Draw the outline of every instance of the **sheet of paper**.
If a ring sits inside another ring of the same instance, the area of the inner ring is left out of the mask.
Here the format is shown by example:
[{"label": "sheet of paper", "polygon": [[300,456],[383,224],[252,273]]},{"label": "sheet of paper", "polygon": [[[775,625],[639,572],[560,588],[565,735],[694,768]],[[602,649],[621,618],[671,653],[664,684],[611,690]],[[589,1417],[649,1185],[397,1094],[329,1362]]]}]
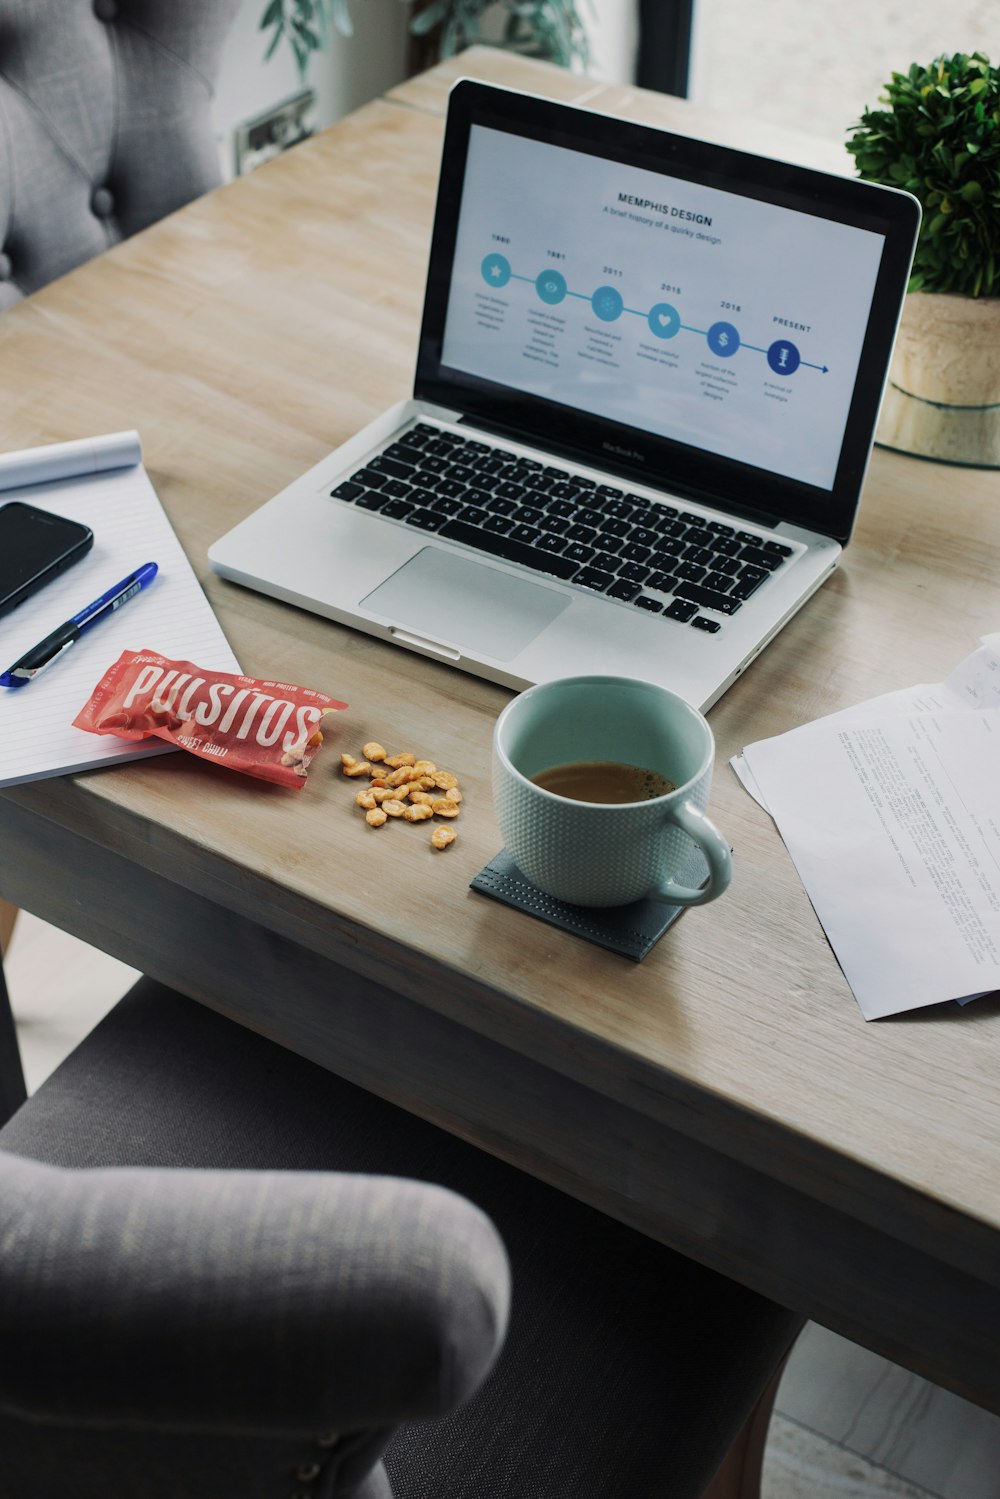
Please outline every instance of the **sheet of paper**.
[{"label": "sheet of paper", "polygon": [[945,706],[936,711],[867,715],[837,715],[745,749],[744,759],[775,821],[865,1018],[872,1019],[960,997],[988,993],[1000,986],[1000,715],[994,709]]},{"label": "sheet of paper", "polygon": [[[172,750],[160,740],[146,745],[74,729],[72,721],[107,668],[125,650],[150,649],[224,671],[241,670],[140,462],[131,466],[95,473],[93,463],[84,475],[2,490],[0,503],[17,498],[90,525],[95,539],[92,549],[80,562],[0,620],[0,669],[6,669],[54,629],[147,561],[156,562],[160,571],[151,586],[84,635],[52,668],[21,689],[0,689],[0,787]],[[0,466],[0,487],[6,482]]]}]

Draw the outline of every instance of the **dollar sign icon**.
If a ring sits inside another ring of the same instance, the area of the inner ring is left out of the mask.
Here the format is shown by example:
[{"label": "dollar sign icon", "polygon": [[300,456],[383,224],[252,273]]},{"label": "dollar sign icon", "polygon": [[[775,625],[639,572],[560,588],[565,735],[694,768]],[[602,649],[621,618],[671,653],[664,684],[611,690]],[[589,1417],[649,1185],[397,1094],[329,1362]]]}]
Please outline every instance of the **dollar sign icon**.
[{"label": "dollar sign icon", "polygon": [[729,340],[729,335],[723,330],[718,336],[718,341],[720,346],[724,347],[728,346]]}]

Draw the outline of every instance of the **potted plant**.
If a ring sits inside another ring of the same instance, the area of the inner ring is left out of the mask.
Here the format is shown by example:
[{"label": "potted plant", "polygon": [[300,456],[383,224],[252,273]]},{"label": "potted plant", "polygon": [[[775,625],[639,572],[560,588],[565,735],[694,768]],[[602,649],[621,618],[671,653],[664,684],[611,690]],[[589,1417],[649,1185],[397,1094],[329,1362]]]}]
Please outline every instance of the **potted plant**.
[{"label": "potted plant", "polygon": [[940,56],[927,66],[913,64],[906,73],[894,72],[879,102],[885,107],[864,111],[846,143],[862,178],[907,190],[921,201],[923,217],[878,436],[886,446],[958,463],[1000,467],[1000,72],[983,53]]},{"label": "potted plant", "polygon": [[[409,29],[414,40],[414,67],[428,66],[435,56],[443,58],[494,35],[497,25],[502,25],[501,44],[510,49],[568,66],[576,63],[585,68],[588,60],[588,39],[574,0],[403,0],[413,11]],[[348,0],[268,0],[260,22],[260,30],[272,32],[266,57],[270,57],[283,41],[291,47],[303,79],[312,53],[326,47],[332,28],[348,36],[352,31]]]}]

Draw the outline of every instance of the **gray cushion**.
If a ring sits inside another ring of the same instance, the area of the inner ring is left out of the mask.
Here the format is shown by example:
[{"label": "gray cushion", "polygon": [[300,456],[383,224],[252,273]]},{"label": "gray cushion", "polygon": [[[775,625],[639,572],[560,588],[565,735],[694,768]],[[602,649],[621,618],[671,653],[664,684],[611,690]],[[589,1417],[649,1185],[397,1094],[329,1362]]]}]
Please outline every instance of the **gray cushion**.
[{"label": "gray cushion", "polygon": [[511,1324],[500,1359],[483,1388],[459,1413],[428,1425],[404,1426],[387,1449],[386,1464],[398,1499],[696,1499],[791,1342],[800,1322],[794,1315],[512,1168],[149,981],[142,981],[0,1134],[0,1149],[76,1167],[107,1164],[349,1171],[437,1181],[479,1205],[497,1225],[510,1257],[514,1291]]},{"label": "gray cushion", "polygon": [[7,306],[217,184],[220,174],[210,112],[213,85],[225,36],[240,0],[0,0],[0,309]]}]

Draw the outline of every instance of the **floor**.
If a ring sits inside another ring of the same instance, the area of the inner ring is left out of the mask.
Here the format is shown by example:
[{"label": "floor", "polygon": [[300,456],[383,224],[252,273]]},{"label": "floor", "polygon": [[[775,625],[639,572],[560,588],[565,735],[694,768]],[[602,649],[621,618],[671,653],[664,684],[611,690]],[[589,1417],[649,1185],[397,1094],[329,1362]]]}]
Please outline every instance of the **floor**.
[{"label": "floor", "polygon": [[[1000,1420],[810,1323],[797,1344],[780,1389],[766,1455],[764,1499],[1000,1499]],[[782,0],[702,0],[694,92],[707,105],[744,108],[776,123],[797,126],[840,139],[865,104],[872,104],[890,71],[940,54],[986,46],[1000,19],[999,0]],[[132,980],[132,970],[30,917],[21,917],[6,967],[30,1089],[34,1089]]]}]

